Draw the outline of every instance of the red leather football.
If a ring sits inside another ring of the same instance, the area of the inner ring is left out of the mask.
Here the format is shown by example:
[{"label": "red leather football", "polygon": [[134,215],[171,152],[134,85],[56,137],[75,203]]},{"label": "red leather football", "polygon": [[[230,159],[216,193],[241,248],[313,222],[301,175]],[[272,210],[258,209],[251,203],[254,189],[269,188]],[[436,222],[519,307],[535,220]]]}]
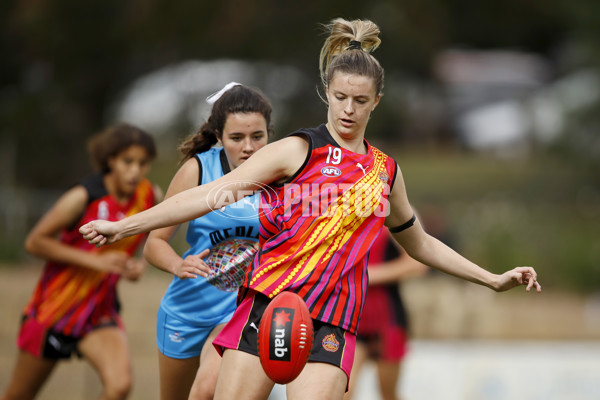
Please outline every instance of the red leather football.
[{"label": "red leather football", "polygon": [[286,384],[295,379],[302,371],[312,350],[314,329],[309,311],[303,299],[295,293],[284,291],[275,297],[266,308],[259,325],[258,340],[258,348],[261,365],[270,379],[279,384]]}]

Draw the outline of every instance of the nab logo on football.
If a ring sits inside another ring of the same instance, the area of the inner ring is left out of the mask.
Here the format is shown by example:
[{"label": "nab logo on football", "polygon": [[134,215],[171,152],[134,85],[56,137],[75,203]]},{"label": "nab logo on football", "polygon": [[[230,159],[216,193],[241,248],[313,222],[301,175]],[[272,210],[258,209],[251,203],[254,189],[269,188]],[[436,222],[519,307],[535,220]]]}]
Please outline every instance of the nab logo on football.
[{"label": "nab logo on football", "polygon": [[272,324],[270,332],[271,333],[269,351],[269,359],[281,361],[290,361],[291,328],[294,315],[294,309],[281,307],[279,308],[274,308],[273,313]]},{"label": "nab logo on football", "polygon": [[276,383],[283,384],[289,383],[297,377],[303,369],[313,348],[314,331],[310,313],[303,299],[293,292],[285,291],[275,296],[266,307],[260,322],[257,338],[258,350],[261,365],[267,376]]},{"label": "nab logo on football", "polygon": [[336,167],[328,166],[324,167],[321,170],[322,175],[324,175],[330,177],[336,177],[341,175],[341,171]]}]

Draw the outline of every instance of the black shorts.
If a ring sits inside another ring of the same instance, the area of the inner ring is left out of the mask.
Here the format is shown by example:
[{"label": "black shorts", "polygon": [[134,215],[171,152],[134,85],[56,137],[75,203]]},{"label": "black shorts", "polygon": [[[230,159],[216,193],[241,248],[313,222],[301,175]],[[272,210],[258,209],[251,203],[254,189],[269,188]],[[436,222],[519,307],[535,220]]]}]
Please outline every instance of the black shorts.
[{"label": "black shorts", "polygon": [[[76,337],[53,331],[52,328],[48,328],[41,324],[33,318],[25,316],[23,318],[18,338],[18,347],[22,350],[28,352],[36,357],[53,360],[68,359],[74,354],[81,358],[81,354],[78,349],[78,344],[82,337]],[[95,329],[108,326],[120,326],[119,321],[113,320],[105,322],[101,325],[97,326]]]},{"label": "black shorts", "polygon": [[[253,355],[258,356],[258,328],[263,314],[271,299],[261,293],[250,291],[238,306],[232,318],[213,342],[214,346],[221,355],[226,348],[239,350]],[[349,378],[354,358],[354,352],[356,344],[356,336],[339,327],[335,326],[313,319],[314,339],[312,351],[308,359],[309,362],[321,362],[334,365],[342,369]]]}]

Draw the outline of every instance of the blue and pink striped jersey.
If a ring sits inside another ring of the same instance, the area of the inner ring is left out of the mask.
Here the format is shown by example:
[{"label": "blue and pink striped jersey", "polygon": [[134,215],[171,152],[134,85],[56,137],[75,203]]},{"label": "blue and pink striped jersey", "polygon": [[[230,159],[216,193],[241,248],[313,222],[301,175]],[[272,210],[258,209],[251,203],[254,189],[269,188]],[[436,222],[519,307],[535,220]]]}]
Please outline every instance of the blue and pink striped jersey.
[{"label": "blue and pink striped jersey", "polygon": [[355,334],[366,293],[367,283],[367,255],[388,214],[387,199],[395,178],[397,165],[394,160],[366,142],[367,153],[363,155],[341,148],[330,135],[324,124],[316,128],[301,130],[291,134],[305,137],[309,143],[309,151],[304,164],[288,183],[262,192],[260,220],[260,249],[245,279],[244,286],[272,297],[283,291],[292,291],[304,298],[313,318],[343,328]]}]

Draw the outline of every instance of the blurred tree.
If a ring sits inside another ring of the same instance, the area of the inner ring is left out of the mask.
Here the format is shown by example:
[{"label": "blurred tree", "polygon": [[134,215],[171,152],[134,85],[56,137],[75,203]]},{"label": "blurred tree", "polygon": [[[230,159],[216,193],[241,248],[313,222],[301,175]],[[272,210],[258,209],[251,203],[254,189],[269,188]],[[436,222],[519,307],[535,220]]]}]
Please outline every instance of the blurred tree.
[{"label": "blurred tree", "polygon": [[[485,49],[515,49],[539,54],[552,63],[554,79],[583,68],[600,71],[600,2],[589,0],[511,0],[488,2],[477,0],[343,0],[288,2],[277,0],[170,1],[166,0],[3,0],[0,5],[0,200],[13,195],[12,186],[63,189],[90,170],[85,149],[86,139],[109,122],[110,107],[125,88],[141,76],[162,67],[192,59],[203,60],[230,58],[290,64],[302,69],[314,82],[298,94],[286,121],[278,121],[278,133],[324,120],[324,108],[315,95],[318,79],[317,57],[324,36],[319,25],[336,17],[372,19],[380,25],[383,44],[376,54],[386,70],[385,98],[370,126],[370,135],[380,136],[376,140],[431,141],[443,137],[452,142],[452,131],[431,114],[443,108],[443,93],[432,75],[432,58],[447,48]],[[572,172],[559,184],[570,197],[562,203],[544,208],[530,218],[531,225],[544,227],[530,234],[544,244],[549,266],[563,255],[564,261],[557,262],[555,282],[566,279],[574,268],[588,273],[566,281],[584,280],[592,290],[600,273],[597,268],[598,241],[591,233],[597,231],[600,164],[600,105],[594,104],[569,116],[558,154],[572,161],[552,170],[542,168],[544,175],[531,182],[547,182],[547,188],[527,198],[534,203],[557,191],[556,173],[566,164],[591,166],[595,174]],[[470,179],[465,187],[458,185],[456,176],[463,177],[469,172],[492,182],[495,189],[501,180],[479,171],[486,161],[446,177],[447,159],[427,181],[422,160],[418,160],[419,172],[408,185],[419,190],[419,182],[425,185],[423,192],[440,191],[439,197],[467,196],[466,209],[474,195],[466,187],[482,188]],[[0,259],[9,246],[11,254],[22,245],[25,223],[12,233],[3,227],[0,237]],[[516,237],[512,255],[531,250],[528,238]],[[494,230],[489,239],[489,249],[496,250],[498,240],[507,246],[506,238]],[[20,220],[36,217],[28,214],[17,196],[11,205],[24,213]],[[514,193],[524,193],[535,185],[525,184]],[[4,217],[16,213],[3,204]],[[579,218],[565,229],[574,211]],[[39,191],[32,201],[44,203]],[[571,237],[574,246],[557,236]],[[477,244],[485,255],[485,241]],[[571,188],[565,185],[580,176]],[[1,243],[7,237],[10,246]]]},{"label": "blurred tree", "polygon": [[[89,168],[84,150],[86,138],[106,124],[106,110],[119,92],[140,75],[166,65],[188,59],[243,58],[295,64],[317,80],[317,56],[322,37],[318,25],[338,16],[349,18],[371,18],[380,24],[384,44],[377,54],[391,77],[400,70],[410,78],[427,81],[430,76],[430,60],[435,53],[450,46],[521,48],[550,56],[567,37],[584,42],[592,57],[600,58],[597,43],[599,4],[584,0],[558,0],[551,4],[540,0],[512,0],[488,3],[472,0],[406,0],[399,2],[388,0],[363,1],[347,0],[292,2],[261,0],[250,2],[239,0],[220,1],[114,0],[6,0],[0,6],[1,37],[0,48],[3,58],[0,68],[0,134],[3,143],[16,143],[16,176],[9,178],[25,185],[48,187],[63,187]],[[290,126],[298,126],[307,116],[322,112],[312,86],[301,96],[313,96],[309,102],[301,98],[294,104],[300,109]],[[381,111],[380,126],[387,125],[389,130],[401,131],[399,117],[391,110]]]}]

